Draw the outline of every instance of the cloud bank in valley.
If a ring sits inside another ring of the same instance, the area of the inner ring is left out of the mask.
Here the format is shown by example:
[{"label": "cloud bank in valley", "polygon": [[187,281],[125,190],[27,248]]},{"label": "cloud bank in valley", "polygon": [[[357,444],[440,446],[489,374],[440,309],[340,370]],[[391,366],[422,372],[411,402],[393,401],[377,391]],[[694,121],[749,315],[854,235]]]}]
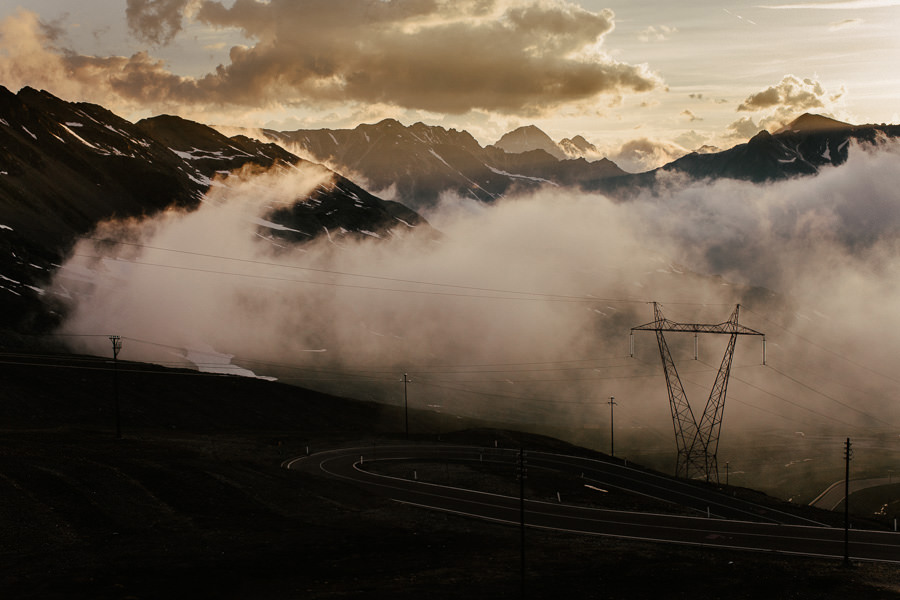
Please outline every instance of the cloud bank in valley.
[{"label": "cloud bank in valley", "polygon": [[[638,337],[636,358],[628,358],[628,329],[653,319],[648,301],[661,301],[668,317],[685,322],[723,322],[738,301],[745,307],[742,322],[768,334],[769,367],[762,367],[759,346],[741,339],[729,394],[728,422],[731,437],[763,426],[765,430],[882,428],[900,421],[900,414],[887,400],[897,391],[892,357],[900,351],[900,320],[892,309],[900,300],[900,214],[894,194],[900,183],[900,149],[895,145],[876,152],[855,148],[847,164],[808,178],[765,185],[723,181],[707,184],[669,180],[664,192],[625,203],[553,189],[487,206],[450,197],[429,217],[445,233],[442,241],[347,242],[338,247],[326,238],[295,248],[269,240],[266,218],[272,208],[291,201],[322,180],[322,170],[232,178],[213,188],[203,206],[191,213],[171,212],[143,221],[104,224],[97,236],[120,238],[138,246],[82,242],[57,277],[57,290],[74,298],[73,310],[62,331],[69,333],[117,333],[127,339],[122,358],[191,366],[199,356],[231,357],[233,364],[295,384],[391,403],[399,402],[399,377],[407,371],[414,380],[414,407],[585,431],[605,422],[604,399],[611,395],[629,401],[622,413],[622,444],[639,430],[668,450],[671,424],[653,336]],[[690,362],[690,341],[674,336],[671,342],[693,402],[704,402],[721,352],[721,340],[702,341],[704,362]],[[86,338],[79,350],[104,355],[105,338]]]},{"label": "cloud bank in valley", "polygon": [[661,87],[661,80],[646,67],[614,61],[603,49],[604,38],[615,27],[612,11],[591,12],[572,2],[537,0],[489,0],[469,1],[423,0],[302,2],[277,0],[265,3],[243,0],[231,4],[207,0],[129,0],[126,12],[131,32],[145,42],[164,45],[172,41],[187,20],[220,30],[240,31],[248,43],[231,47],[228,62],[200,78],[176,74],[145,50],[128,57],[83,55],[63,47],[60,34],[42,24],[34,13],[22,10],[4,21],[0,38],[0,78],[11,87],[30,85],[112,106],[137,105],[158,111],[174,107],[215,107],[318,106],[330,103],[381,104],[453,114],[479,110],[534,116],[564,105],[611,95],[645,92]]}]

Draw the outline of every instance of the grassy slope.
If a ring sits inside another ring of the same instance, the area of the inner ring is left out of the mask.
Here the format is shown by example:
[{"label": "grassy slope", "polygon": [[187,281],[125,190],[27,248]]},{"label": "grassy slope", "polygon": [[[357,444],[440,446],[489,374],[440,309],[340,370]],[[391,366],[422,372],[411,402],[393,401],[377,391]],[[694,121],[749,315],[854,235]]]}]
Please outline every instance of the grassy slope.
[{"label": "grassy slope", "polygon": [[[123,439],[114,438],[111,371],[0,364],[0,598],[332,598],[336,597],[445,598],[499,598],[519,595],[519,534],[517,529],[399,506],[381,497],[363,497],[354,486],[313,474],[282,470],[278,464],[285,458],[347,443],[385,443],[398,438],[401,411],[253,380],[198,376],[120,364],[120,392]],[[864,564],[845,571],[836,562],[656,545],[619,540],[528,531],[529,598],[643,598],[650,597],[807,598],[840,597],[899,598],[897,568]],[[447,424],[412,416],[421,430],[446,431]],[[488,431],[503,444],[518,438]],[[74,366],[80,364],[59,357],[49,362]],[[14,362],[33,363],[33,358],[18,357]]]}]

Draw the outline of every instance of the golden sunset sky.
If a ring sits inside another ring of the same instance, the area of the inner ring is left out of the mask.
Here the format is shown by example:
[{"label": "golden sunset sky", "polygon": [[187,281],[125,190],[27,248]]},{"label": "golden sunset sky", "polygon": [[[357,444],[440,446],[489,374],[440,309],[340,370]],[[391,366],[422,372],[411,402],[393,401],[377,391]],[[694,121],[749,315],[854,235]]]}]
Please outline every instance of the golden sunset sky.
[{"label": "golden sunset sky", "polygon": [[581,134],[611,157],[632,150],[662,160],[708,143],[721,149],[746,140],[762,127],[773,129],[807,111],[857,123],[900,122],[900,35],[900,0],[855,0],[789,3],[631,0],[92,0],[77,2],[60,0],[0,1],[0,82],[14,92],[25,85],[47,90],[67,100],[97,102],[131,120],[170,112],[210,124],[278,128],[346,128],[392,116],[407,125],[417,122],[469,130],[483,145],[495,142],[503,133],[521,125],[536,124],[556,140]]}]

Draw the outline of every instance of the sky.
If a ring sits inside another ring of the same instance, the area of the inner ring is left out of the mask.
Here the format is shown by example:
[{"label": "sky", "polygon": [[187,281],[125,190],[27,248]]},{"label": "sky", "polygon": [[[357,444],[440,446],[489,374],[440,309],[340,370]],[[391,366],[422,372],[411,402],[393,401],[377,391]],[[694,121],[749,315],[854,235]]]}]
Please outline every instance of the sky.
[{"label": "sky", "polygon": [[556,140],[581,134],[607,155],[665,158],[704,145],[724,148],[746,140],[762,127],[773,129],[807,111],[860,123],[899,122],[900,74],[893,66],[900,56],[900,38],[894,34],[900,19],[900,0],[850,0],[790,3],[624,0],[99,0],[75,3],[61,0],[1,0],[0,5],[0,82],[14,91],[28,84],[69,100],[101,103],[129,120],[170,112],[210,124],[290,130],[302,128],[349,128],[387,118],[469,130],[485,146],[515,127],[535,123]]}]

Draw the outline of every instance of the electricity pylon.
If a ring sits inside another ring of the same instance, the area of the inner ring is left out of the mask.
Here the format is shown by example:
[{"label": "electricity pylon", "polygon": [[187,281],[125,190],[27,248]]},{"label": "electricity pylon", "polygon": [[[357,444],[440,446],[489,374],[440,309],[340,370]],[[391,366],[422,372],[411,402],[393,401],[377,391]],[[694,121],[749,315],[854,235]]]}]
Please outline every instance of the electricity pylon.
[{"label": "electricity pylon", "polygon": [[[738,324],[740,304],[736,306],[728,321],[717,324],[678,323],[665,318],[662,314],[658,303],[654,302],[654,321],[631,329],[632,335],[634,331],[655,331],[662,360],[675,432],[677,449],[676,476],[691,478],[703,477],[709,482],[713,477],[718,484],[717,451],[723,416],[725,397],[737,335],[754,335],[763,337],[763,364],[765,364],[765,334]],[[696,418],[688,400],[664,336],[662,332],[682,332],[703,333],[726,334],[730,337],[709,398],[699,421]]]}]

